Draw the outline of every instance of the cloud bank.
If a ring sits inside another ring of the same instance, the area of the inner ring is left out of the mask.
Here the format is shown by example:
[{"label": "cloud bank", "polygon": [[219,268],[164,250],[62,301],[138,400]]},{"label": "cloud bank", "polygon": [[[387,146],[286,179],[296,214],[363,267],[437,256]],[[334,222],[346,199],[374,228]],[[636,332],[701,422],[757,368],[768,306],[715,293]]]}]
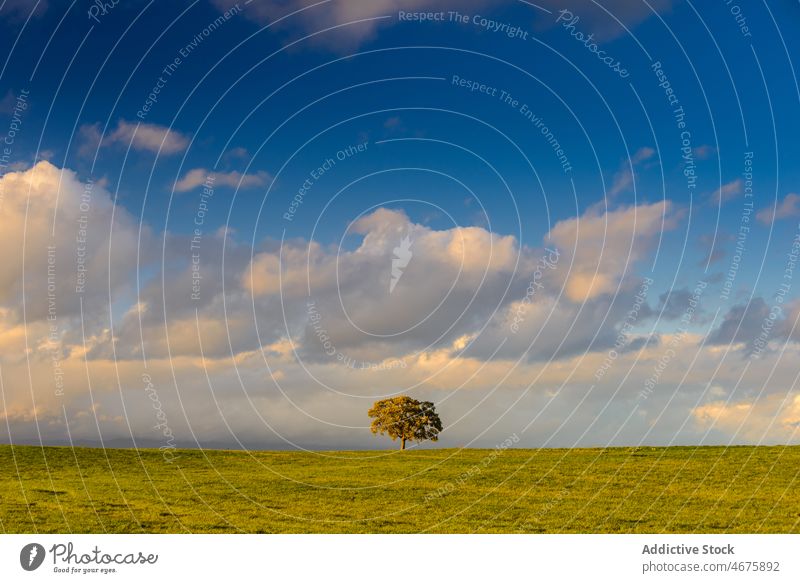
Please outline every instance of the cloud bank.
[{"label": "cloud bank", "polygon": [[[177,443],[236,447],[374,447],[364,413],[375,398],[402,393],[434,401],[447,422],[442,442],[489,444],[513,429],[527,446],[721,442],[796,442],[797,392],[795,388],[798,305],[788,303],[759,359],[743,358],[769,311],[764,300],[735,308],[717,322],[698,317],[684,330],[685,313],[708,314],[688,286],[667,297],[649,290],[647,268],[662,234],[681,223],[681,211],[668,201],[590,212],[557,222],[539,246],[528,246],[511,236],[471,225],[438,230],[414,221],[401,211],[381,207],[349,224],[342,247],[309,240],[241,242],[224,233],[206,233],[199,268],[193,260],[190,236],[141,226],[101,185],[83,182],[75,172],[42,161],[32,168],[0,177],[4,200],[0,213],[7,257],[0,272],[0,372],[3,403],[2,418],[13,441],[77,442],[160,446],[165,431],[153,408],[153,393]],[[391,284],[396,247],[408,237],[411,253],[393,290]]]}]

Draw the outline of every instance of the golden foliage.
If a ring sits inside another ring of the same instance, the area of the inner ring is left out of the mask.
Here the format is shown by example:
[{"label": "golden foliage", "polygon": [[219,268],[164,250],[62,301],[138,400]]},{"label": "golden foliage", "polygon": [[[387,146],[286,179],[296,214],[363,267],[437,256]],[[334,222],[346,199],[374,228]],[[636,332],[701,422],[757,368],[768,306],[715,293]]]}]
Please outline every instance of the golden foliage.
[{"label": "golden foliage", "polygon": [[405,449],[406,440],[421,441],[428,440],[437,441],[439,433],[442,429],[442,424],[432,402],[424,401],[418,401],[407,396],[399,396],[394,398],[377,401],[367,414],[374,419],[371,425],[371,431],[376,434],[388,434],[393,440],[400,439],[401,449]]}]

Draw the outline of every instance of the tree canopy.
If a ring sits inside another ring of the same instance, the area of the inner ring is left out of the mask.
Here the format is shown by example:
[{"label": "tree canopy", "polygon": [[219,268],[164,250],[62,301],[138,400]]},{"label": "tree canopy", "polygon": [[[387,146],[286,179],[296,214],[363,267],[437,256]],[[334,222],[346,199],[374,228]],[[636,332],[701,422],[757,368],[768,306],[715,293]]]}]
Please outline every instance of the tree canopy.
[{"label": "tree canopy", "polygon": [[443,426],[432,402],[424,401],[418,401],[407,396],[399,396],[394,398],[377,401],[367,414],[373,419],[370,430],[375,434],[388,434],[393,441],[399,439],[401,445],[400,449],[405,449],[406,441],[437,441]]}]

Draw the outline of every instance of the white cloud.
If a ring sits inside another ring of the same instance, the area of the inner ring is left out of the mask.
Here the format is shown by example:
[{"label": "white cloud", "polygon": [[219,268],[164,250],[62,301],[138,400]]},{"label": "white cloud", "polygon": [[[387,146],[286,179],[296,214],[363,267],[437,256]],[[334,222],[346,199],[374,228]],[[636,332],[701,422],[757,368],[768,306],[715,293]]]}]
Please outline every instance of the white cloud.
[{"label": "white cloud", "polygon": [[[54,291],[57,311],[60,316],[75,316],[79,310],[79,302],[75,290],[81,275],[80,269],[85,268],[86,281],[82,295],[86,302],[94,302],[106,297],[109,293],[130,282],[131,271],[135,268],[136,257],[130,250],[135,249],[138,236],[137,222],[123,209],[114,210],[111,196],[100,183],[83,183],[71,170],[61,170],[45,160],[26,171],[8,173],[0,177],[0,190],[3,194],[3,202],[0,206],[0,230],[3,234],[4,260],[0,269],[0,305],[8,308],[17,320],[22,318],[22,298],[26,296],[25,316],[28,323],[48,316],[48,274],[55,283]],[[113,261],[115,269],[109,273],[109,261]]]},{"label": "white cloud", "polygon": [[567,257],[561,260],[571,267],[565,273],[565,293],[571,301],[579,302],[614,292],[624,274],[631,269],[634,263],[646,256],[651,245],[662,231],[674,228],[678,215],[669,201],[618,209],[604,214],[592,213],[557,223],[549,235],[549,240],[558,246]]},{"label": "white cloud", "polygon": [[164,155],[176,154],[185,150],[189,143],[189,138],[177,130],[150,123],[131,123],[120,119],[115,129],[103,138],[100,123],[81,125],[78,130],[78,155],[83,158],[93,157],[101,145],[121,145],[127,148],[129,146],[138,151],[147,151]]},{"label": "white cloud", "polygon": [[93,156],[101,144],[107,145],[118,144],[126,147],[131,146],[134,150],[145,151],[167,155],[175,154],[183,151],[188,147],[189,138],[180,131],[156,124],[148,123],[131,123],[120,119],[115,129],[103,138],[101,132],[100,124],[85,124],[79,128],[79,141],[78,154],[82,157]]},{"label": "white cloud", "polygon": [[[485,445],[523,427],[547,407],[547,412],[524,435],[524,445],[601,445],[614,438],[614,443],[696,441],[709,425],[680,428],[687,417],[719,417],[717,440],[734,435],[742,418],[737,409],[700,409],[705,388],[714,386],[713,400],[731,395],[733,404],[747,399],[731,390],[737,386],[757,387],[771,379],[751,418],[778,420],[771,427],[759,420],[742,439],[788,440],[797,414],[775,400],[791,386],[800,349],[790,341],[783,356],[772,350],[748,365],[742,358],[724,360],[728,344],[699,347],[706,334],[687,334],[674,344],[669,334],[634,332],[600,382],[593,377],[613,345],[638,285],[636,263],[649,258],[660,228],[674,227],[678,215],[668,202],[587,214],[556,223],[547,243],[561,250],[557,267],[549,269],[516,337],[509,338],[508,319],[524,296],[543,250],[526,247],[513,237],[474,227],[435,229],[416,223],[400,211],[380,209],[353,223],[343,249],[298,239],[284,243],[262,240],[252,256],[250,244],[228,239],[223,253],[224,234],[208,234],[202,241],[202,300],[189,301],[192,282],[189,238],[171,233],[142,233],[142,243],[155,239],[158,249],[139,249],[139,225],[98,183],[93,186],[88,234],[88,281],[81,318],[75,291],[76,226],[86,186],[75,173],[41,161],[34,168],[0,178],[5,196],[0,216],[6,255],[0,274],[0,357],[6,406],[1,414],[16,440],[67,441],[66,421],[75,440],[97,443],[97,424],[107,444],[129,444],[131,430],[140,445],[160,446],[152,403],[143,388],[143,373],[150,375],[172,430],[182,444],[237,445],[230,432],[253,447],[276,447],[289,438],[309,447],[373,447],[385,445],[369,435],[365,410],[375,397],[403,391],[438,402],[448,428],[442,444],[468,443],[503,416],[476,444]],[[381,371],[351,367],[325,351],[308,315],[310,298],[336,351],[355,361],[388,366]],[[57,339],[50,341],[47,249],[56,245]],[[393,248],[408,235],[414,253],[393,293],[389,294]],[[669,348],[675,351],[651,397],[642,404],[636,397]],[[53,354],[65,381],[64,394],[57,394]],[[644,414],[621,426],[637,403]],[[597,269],[600,284],[587,284],[585,279]],[[640,313],[641,323],[653,315],[645,306]],[[161,239],[168,254],[161,265]],[[677,313],[687,297],[677,295]],[[558,299],[562,286],[569,297]]]},{"label": "white cloud", "polygon": [[197,168],[188,171],[175,185],[175,191],[180,192],[186,192],[202,186],[207,182],[214,187],[223,186],[227,186],[232,188],[247,189],[259,187],[267,185],[272,179],[268,172],[260,171],[254,174],[243,174],[237,171],[225,172],[216,172],[201,168]]},{"label": "white cloud", "polygon": [[768,395],[757,400],[753,399],[726,401],[714,401],[695,408],[692,412],[696,422],[705,430],[714,429],[727,435],[735,436],[738,441],[746,441],[752,443],[783,443],[796,442],[800,436],[800,394],[791,392],[783,395],[779,394]]},{"label": "white cloud", "polygon": [[189,139],[179,131],[155,124],[147,123],[131,123],[120,120],[114,132],[109,135],[108,141],[126,144],[131,143],[134,149],[143,150],[164,154],[174,154],[185,150],[189,143]]}]

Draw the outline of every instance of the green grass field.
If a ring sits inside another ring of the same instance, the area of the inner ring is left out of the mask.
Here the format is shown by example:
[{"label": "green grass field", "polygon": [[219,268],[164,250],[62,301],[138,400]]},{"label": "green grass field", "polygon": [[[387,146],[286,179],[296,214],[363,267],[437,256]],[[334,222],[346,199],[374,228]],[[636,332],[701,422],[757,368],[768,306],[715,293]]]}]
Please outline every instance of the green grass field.
[{"label": "green grass field", "polygon": [[394,452],[248,452],[179,450],[173,463],[166,463],[158,450],[112,450],[0,446],[0,531],[8,533],[246,532],[251,533],[525,533],[800,532],[800,447],[700,447],[543,450],[438,450]]}]

